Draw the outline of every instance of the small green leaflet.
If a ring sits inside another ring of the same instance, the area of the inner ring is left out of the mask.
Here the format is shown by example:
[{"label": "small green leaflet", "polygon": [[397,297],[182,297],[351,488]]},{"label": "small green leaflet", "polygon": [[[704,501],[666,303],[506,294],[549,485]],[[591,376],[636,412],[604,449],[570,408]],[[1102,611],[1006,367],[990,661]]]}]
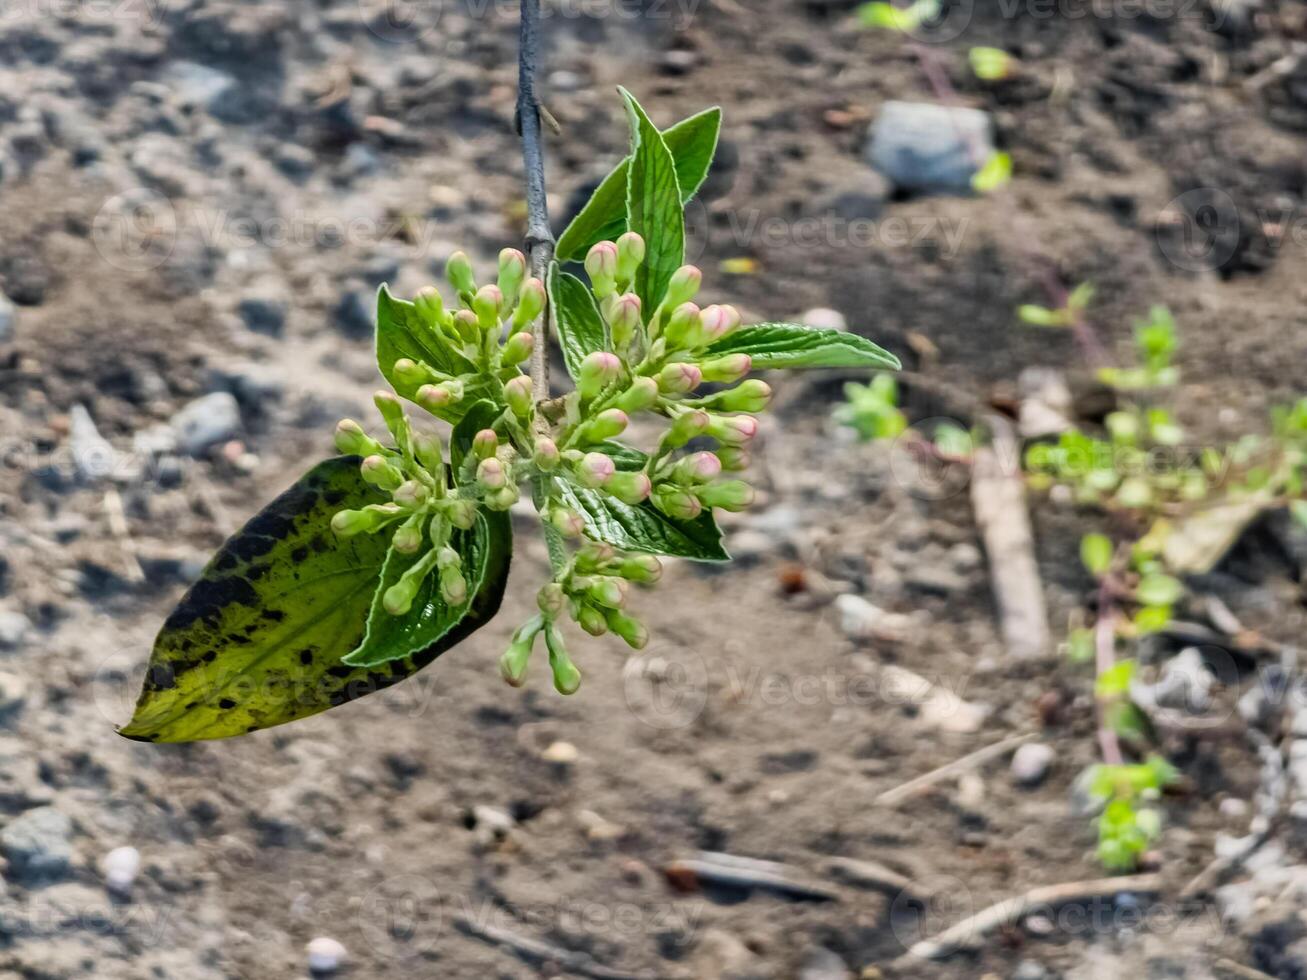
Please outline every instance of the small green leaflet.
[{"label": "small green leaflet", "polygon": [[573,379],[577,379],[582,360],[590,353],[607,350],[606,326],[591,292],[580,279],[561,270],[557,262],[550,264],[548,290],[551,307],[567,369]]},{"label": "small green leaflet", "polygon": [[[560,262],[581,261],[596,242],[614,240],[627,230],[626,197],[630,157],[626,157],[604,180],[559,238],[555,255]],[[683,120],[662,132],[664,142],[674,157],[677,180],[682,205],[688,204],[694,197],[707,175],[716,152],[721,122],[721,110],[714,107]]]},{"label": "small green leaflet", "polygon": [[[412,400],[417,386],[402,383],[393,373],[393,364],[402,357],[424,363],[438,371],[454,376],[474,372],[476,367],[461,351],[455,350],[447,339],[437,334],[425,321],[412,303],[394,297],[385,284],[379,288],[375,344],[378,367],[385,379],[401,397]],[[452,423],[462,416],[466,406],[476,398],[470,391],[463,401],[452,405],[440,415]]]},{"label": "small green leaflet", "polygon": [[897,358],[874,343],[856,334],[839,331],[816,329],[793,323],[764,323],[742,328],[707,349],[706,356],[720,356],[728,354],[743,353],[751,355],[754,370],[778,368],[872,368],[898,370],[902,367]]},{"label": "small green leaflet", "polygon": [[[682,557],[702,561],[728,561],[730,557],[722,545],[722,535],[711,513],[706,511],[691,521],[673,519],[659,511],[648,501],[636,506],[627,505],[602,492],[563,484],[560,491],[565,503],[581,514],[591,535],[620,549],[660,555]],[[633,448],[612,442],[601,445],[601,450],[613,458],[619,469],[629,471],[642,469],[648,457]]]},{"label": "small green leaflet", "polygon": [[628,228],[645,238],[646,255],[636,274],[634,290],[641,300],[646,316],[651,315],[665,294],[668,282],[683,262],[685,239],[684,219],[674,160],[660,133],[631,94],[624,89],[618,89],[626,103],[632,130],[632,150],[626,199]]}]

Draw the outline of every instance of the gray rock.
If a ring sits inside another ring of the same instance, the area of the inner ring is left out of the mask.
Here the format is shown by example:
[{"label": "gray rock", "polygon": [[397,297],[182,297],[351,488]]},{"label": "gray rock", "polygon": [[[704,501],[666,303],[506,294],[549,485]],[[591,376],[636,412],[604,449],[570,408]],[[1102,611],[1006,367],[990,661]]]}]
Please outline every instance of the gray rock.
[{"label": "gray rock", "polygon": [[274,159],[277,167],[286,175],[296,180],[302,180],[311,174],[316,164],[314,154],[308,148],[295,144],[286,143],[278,146],[276,150]]},{"label": "gray rock", "polygon": [[844,962],[836,953],[823,947],[811,947],[804,954],[799,969],[798,980],[851,980],[853,975]]},{"label": "gray rock", "polygon": [[176,433],[179,450],[189,455],[199,455],[213,446],[236,437],[242,429],[239,408],[236,398],[230,392],[214,392],[191,402],[173,416],[170,423]]},{"label": "gray rock", "polygon": [[101,436],[87,409],[82,404],[75,404],[70,411],[70,426],[68,446],[76,474],[82,480],[92,482],[108,478],[113,475],[119,464],[119,454],[108,441]]},{"label": "gray rock", "polygon": [[358,339],[363,339],[371,336],[374,326],[374,311],[375,301],[372,290],[360,290],[347,291],[341,298],[334,311],[334,319],[337,325],[346,336]]},{"label": "gray rock", "polygon": [[1020,746],[1013,755],[1010,770],[1013,780],[1020,785],[1030,787],[1036,786],[1044,780],[1056,758],[1056,754],[1052,747],[1041,743],[1027,743]]},{"label": "gray rock", "polygon": [[237,78],[227,72],[191,61],[175,61],[161,73],[161,80],[170,87],[176,100],[183,105],[196,106],[204,109],[216,118],[229,122],[242,122],[248,115],[248,107]]},{"label": "gray rock", "polygon": [[5,296],[0,293],[0,345],[11,342],[14,334],[17,315],[15,305]]},{"label": "gray rock", "polygon": [[18,674],[0,670],[0,724],[5,724],[21,711],[25,704],[28,688],[27,682],[24,677]]},{"label": "gray rock", "polygon": [[276,337],[282,336],[290,303],[290,293],[281,281],[270,277],[255,282],[239,300],[238,311],[246,326],[252,331]]},{"label": "gray rock", "polygon": [[71,845],[72,825],[68,817],[54,808],[46,806],[27,811],[8,823],[0,833],[0,848],[9,862],[9,877],[21,883],[29,883],[58,878],[68,870],[73,854]]},{"label": "gray rock", "polygon": [[1050,976],[1049,972],[1038,962],[1030,960],[1022,960],[1017,965],[1012,975],[1012,980],[1047,980]]},{"label": "gray rock", "polygon": [[11,649],[17,648],[27,636],[32,627],[30,619],[24,614],[18,611],[10,610],[0,610],[0,648]]},{"label": "gray rock", "polygon": [[894,101],[885,103],[873,125],[866,153],[870,163],[900,188],[928,192],[970,192],[972,176],[994,151],[992,122],[988,114],[976,109]]}]

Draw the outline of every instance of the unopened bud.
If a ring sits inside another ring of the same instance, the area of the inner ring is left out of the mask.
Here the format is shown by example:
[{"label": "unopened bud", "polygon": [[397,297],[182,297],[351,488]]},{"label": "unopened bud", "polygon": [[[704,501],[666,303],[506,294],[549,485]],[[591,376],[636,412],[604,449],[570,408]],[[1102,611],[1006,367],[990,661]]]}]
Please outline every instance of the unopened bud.
[{"label": "unopened bud", "polygon": [[741,326],[742,319],[739,313],[734,307],[727,305],[712,305],[703,309],[701,316],[701,326],[705,345],[713,344],[725,338]]},{"label": "unopened bud", "polygon": [[477,318],[479,328],[484,331],[491,331],[499,325],[500,310],[504,300],[504,294],[497,285],[487,284],[479,289],[474,296],[472,302],[472,308]]},{"label": "unopened bud", "polygon": [[418,311],[429,324],[436,325],[444,324],[446,318],[445,307],[443,297],[437,288],[433,286],[428,286],[418,291],[413,300],[414,304]]},{"label": "unopened bud", "polygon": [[485,503],[488,508],[495,511],[506,511],[516,504],[520,498],[520,490],[516,484],[509,483],[503,487],[488,493],[485,499]]},{"label": "unopened bud", "polygon": [[605,634],[608,628],[605,617],[602,611],[596,607],[587,603],[581,603],[577,609],[575,617],[580,628],[589,635],[597,637]]},{"label": "unopened bud", "polygon": [[642,649],[648,644],[649,636],[647,628],[636,619],[616,609],[609,609],[604,611],[605,621],[614,634],[620,637],[632,648],[638,650]]},{"label": "unopened bud", "polygon": [[632,506],[639,504],[648,498],[652,488],[652,484],[649,477],[643,472],[634,472],[620,471],[615,473],[604,486],[605,491],[622,502]]},{"label": "unopened bud", "polygon": [[569,508],[560,506],[552,509],[548,516],[549,523],[557,530],[566,537],[573,538],[579,537],[584,533],[585,527],[584,519],[581,514]]},{"label": "unopened bud", "polygon": [[664,366],[657,379],[660,390],[665,393],[672,394],[685,394],[693,391],[702,382],[702,372],[697,365],[684,362],[679,362]]},{"label": "unopened bud", "polygon": [[551,472],[557,469],[561,461],[561,455],[554,440],[547,437],[540,437],[535,440],[532,456],[532,463],[543,472]]},{"label": "unopened bud", "polygon": [[374,512],[366,510],[342,510],[333,515],[331,522],[331,526],[334,533],[341,537],[350,537],[363,533],[369,533],[378,526],[378,515]]},{"label": "unopened bud", "polygon": [[560,615],[566,606],[566,596],[562,587],[558,582],[549,582],[537,592],[537,604],[542,613],[551,620]]},{"label": "unopened bud", "polygon": [[604,486],[613,476],[616,471],[615,464],[611,457],[599,452],[589,452],[574,466],[574,473],[578,483],[587,488],[595,489]]},{"label": "unopened bud", "polygon": [[385,458],[379,455],[373,455],[364,459],[361,465],[360,470],[365,481],[385,491],[394,491],[405,481],[401,470],[387,462]]},{"label": "unopened bud", "polygon": [[662,564],[654,555],[633,555],[623,559],[618,568],[618,574],[630,581],[645,584],[652,584],[660,579],[662,572]]},{"label": "unopened bud", "polygon": [[696,485],[708,483],[719,476],[722,470],[722,462],[715,453],[703,451],[694,453],[678,461],[672,473],[675,483]]},{"label": "unopened bud", "polygon": [[514,633],[509,646],[500,659],[501,674],[507,683],[515,687],[520,687],[524,681],[535,638],[544,625],[540,616],[534,616]]},{"label": "unopened bud", "polygon": [[479,459],[484,460],[496,455],[499,445],[499,439],[493,429],[482,429],[477,432],[473,438],[472,447],[473,454]]},{"label": "unopened bud", "polygon": [[593,292],[601,298],[611,295],[615,291],[618,268],[618,248],[613,242],[600,242],[593,245],[586,257],[584,264],[587,273],[591,279]]},{"label": "unopened bud", "polygon": [[632,293],[627,293],[618,298],[612,305],[609,318],[612,340],[615,349],[622,351],[629,346],[642,325],[642,309],[640,297]]},{"label": "unopened bud", "polygon": [[721,461],[723,470],[729,472],[738,472],[747,469],[751,462],[751,457],[747,450],[740,447],[722,446],[717,449],[716,454]]},{"label": "unopened bud", "polygon": [[576,566],[578,570],[590,572],[597,570],[611,561],[616,557],[616,550],[610,543],[588,539],[576,554]]},{"label": "unopened bud", "polygon": [[407,388],[414,388],[438,379],[430,369],[425,365],[407,358],[400,358],[393,364],[393,373],[397,382]]},{"label": "unopened bud", "polygon": [[637,269],[644,260],[646,253],[646,245],[642,236],[635,232],[629,231],[619,237],[616,242],[617,258],[616,278],[623,282],[631,282],[635,277]]},{"label": "unopened bud", "polygon": [[432,414],[438,415],[462,399],[463,385],[456,378],[435,385],[428,384],[420,387],[414,395],[414,402]]},{"label": "unopened bud", "polygon": [[695,410],[683,414],[677,417],[662,438],[660,446],[661,450],[672,450],[682,447],[694,439],[707,433],[711,423],[711,418],[706,412]]},{"label": "unopened bud", "polygon": [[526,274],[526,258],[522,252],[514,248],[505,248],[498,255],[498,286],[503,296],[504,310],[511,308],[516,302]]},{"label": "unopened bud", "polygon": [[351,419],[345,419],[340,421],[336,427],[334,439],[337,450],[342,454],[364,456],[379,454],[383,448],[378,442],[367,435],[358,423]]},{"label": "unopened bud", "polygon": [[701,311],[697,305],[691,302],[687,302],[674,307],[663,334],[669,348],[675,350],[695,346],[691,341],[702,336]]},{"label": "unopened bud", "polygon": [[715,483],[699,488],[694,491],[702,503],[708,507],[716,507],[730,511],[742,511],[752,504],[755,495],[752,487],[740,480],[731,480]]},{"label": "unopened bud", "polygon": [[492,457],[480,460],[476,472],[477,482],[484,488],[488,490],[497,490],[507,486],[507,476],[503,463],[497,458]]},{"label": "unopened bud", "polygon": [[701,364],[703,379],[711,382],[732,383],[741,379],[752,369],[752,358],[746,354],[741,353],[727,355],[706,361]]},{"label": "unopened bud", "polygon": [[457,332],[464,342],[474,344],[479,342],[480,329],[477,315],[471,309],[462,309],[453,315],[452,321]]},{"label": "unopened bud", "polygon": [[476,505],[474,501],[467,499],[459,498],[446,501],[443,507],[445,515],[455,527],[466,530],[474,526],[476,518]]},{"label": "unopened bud", "polygon": [[579,689],[581,682],[581,673],[572,662],[567,653],[562,634],[554,624],[548,623],[545,627],[546,642],[555,688],[562,695],[572,695]]},{"label": "unopened bud", "polygon": [[461,251],[456,251],[447,261],[445,270],[446,276],[460,296],[469,299],[476,293],[477,289],[471,265],[467,255]]},{"label": "unopened bud", "polygon": [[609,352],[597,351],[586,356],[580,366],[577,381],[577,388],[583,399],[590,399],[596,397],[610,384],[617,380],[621,371],[621,362],[615,354]]},{"label": "unopened bud", "polygon": [[656,403],[659,395],[658,384],[653,378],[641,376],[634,379],[629,388],[618,396],[615,402],[616,406],[630,415],[652,408]]},{"label": "unopened bud", "polygon": [[402,616],[409,612],[422,580],[406,575],[386,590],[382,597],[382,603],[386,612],[393,616]]},{"label": "unopened bud", "polygon": [[713,416],[707,433],[725,445],[734,446],[742,446],[747,444],[756,436],[758,428],[757,420],[751,416],[743,415],[730,417]]},{"label": "unopened bud", "polygon": [[392,391],[382,389],[374,393],[374,403],[382,416],[385,423],[392,433],[402,424],[404,415],[402,403]]},{"label": "unopened bud", "polygon": [[655,488],[651,497],[655,507],[670,518],[681,520],[691,520],[699,516],[703,508],[702,503],[691,493],[669,485],[662,485]]},{"label": "unopened bud", "polygon": [[772,397],[772,389],[763,381],[756,379],[749,379],[734,388],[720,393],[712,398],[712,407],[723,411],[742,412],[761,412],[768,406]]},{"label": "unopened bud", "polygon": [[518,330],[531,324],[543,312],[546,302],[546,290],[544,284],[537,278],[531,278],[526,281],[521,288],[517,306],[512,319],[513,326]]},{"label": "unopened bud", "polygon": [[686,265],[679,268],[672,276],[668,284],[664,300],[664,304],[669,307],[674,308],[693,299],[699,291],[702,281],[702,272],[696,267],[692,265]]},{"label": "unopened bud", "polygon": [[429,495],[428,488],[420,482],[412,480],[406,480],[393,493],[394,502],[405,508],[414,509],[419,508],[426,503]]},{"label": "unopened bud", "polygon": [[504,392],[505,400],[512,413],[520,419],[526,420],[531,418],[534,409],[532,383],[530,378],[525,375],[518,375],[504,385]]},{"label": "unopened bud", "polygon": [[414,554],[421,548],[423,541],[423,534],[420,524],[406,524],[396,530],[392,538],[392,544],[395,550],[403,554]]},{"label": "unopened bud", "polygon": [[595,579],[586,589],[586,595],[593,601],[602,606],[610,608],[620,608],[625,604],[629,589],[629,585],[624,579],[606,576]]},{"label": "unopened bud", "polygon": [[422,467],[439,480],[443,472],[443,466],[442,445],[440,437],[435,433],[422,432],[413,434],[411,443],[416,460]]},{"label": "unopened bud", "polygon": [[466,580],[459,568],[455,566],[448,566],[439,571],[439,580],[441,595],[446,604],[453,606],[459,606],[467,601],[468,593]]},{"label": "unopened bud", "polygon": [[506,367],[516,366],[524,362],[529,358],[534,345],[534,337],[530,332],[522,331],[510,336],[503,346],[501,353],[501,363]]},{"label": "unopened bud", "polygon": [[605,410],[581,427],[580,440],[584,443],[597,443],[616,437],[625,431],[629,424],[629,417],[620,409],[615,408]]},{"label": "unopened bud", "polygon": [[461,564],[461,558],[456,550],[452,547],[448,545],[444,545],[437,549],[435,561],[436,567],[440,569],[445,569],[453,567],[459,567]]}]

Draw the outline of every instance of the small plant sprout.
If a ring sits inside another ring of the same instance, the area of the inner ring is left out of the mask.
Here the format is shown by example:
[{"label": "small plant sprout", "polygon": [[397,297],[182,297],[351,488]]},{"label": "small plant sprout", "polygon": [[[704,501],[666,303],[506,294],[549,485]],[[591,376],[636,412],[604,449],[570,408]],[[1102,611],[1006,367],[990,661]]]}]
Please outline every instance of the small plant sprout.
[{"label": "small plant sprout", "polygon": [[969,49],[968,56],[969,63],[974,74],[978,79],[988,82],[997,82],[1011,78],[1016,73],[1018,66],[1017,60],[1007,52],[999,48],[978,46]]},{"label": "small plant sprout", "polygon": [[[574,694],[584,675],[567,648],[573,628],[641,649],[650,637],[637,612],[639,591],[658,583],[663,555],[709,562],[728,559],[713,512],[743,510],[755,496],[742,474],[772,391],[755,370],[827,367],[897,369],[896,359],[861,336],[782,323],[749,324],[730,304],[706,301],[702,271],[685,262],[684,208],[707,174],[717,142],[721,113],[711,109],[660,132],[633,96],[622,91],[633,147],[559,238],[554,260],[532,275],[537,256],[505,247],[490,272],[459,251],[444,268],[449,288],[428,287],[407,302],[379,288],[375,348],[385,387],[372,399],[380,425],[346,418],[335,429],[336,456],[317,465],[224,545],[159,633],[137,712],[122,734],[154,742],[226,737],[291,721],[384,688],[419,670],[495,616],[506,586],[514,534],[507,513],[528,500],[538,513],[551,571],[534,589],[534,612],[506,636],[499,672],[514,687],[530,682],[531,659],[541,650],[558,693]],[[548,397],[541,316],[547,313],[575,388],[559,398]],[[643,451],[621,440],[637,418],[656,434]]]},{"label": "small plant sprout", "polygon": [[903,33],[912,33],[938,19],[941,15],[942,7],[940,0],[916,0],[906,6],[898,6],[891,2],[872,2],[864,4],[857,9],[857,15],[863,26]]}]

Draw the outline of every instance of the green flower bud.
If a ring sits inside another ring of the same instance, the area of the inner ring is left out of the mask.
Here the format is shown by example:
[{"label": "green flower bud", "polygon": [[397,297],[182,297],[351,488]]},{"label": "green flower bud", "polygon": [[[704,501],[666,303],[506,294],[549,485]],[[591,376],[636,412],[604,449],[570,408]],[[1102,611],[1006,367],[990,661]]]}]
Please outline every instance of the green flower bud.
[{"label": "green flower bud", "polygon": [[334,438],[336,448],[341,454],[362,456],[379,455],[384,451],[380,443],[366,435],[360,425],[352,419],[344,419],[339,422],[336,428]]},{"label": "green flower bud", "polygon": [[662,572],[662,564],[654,555],[632,555],[623,559],[618,568],[618,574],[630,581],[645,584],[652,584],[660,579]]},{"label": "green flower bud", "polygon": [[608,629],[607,623],[603,612],[595,606],[586,603],[578,604],[575,617],[581,629],[589,635],[597,637],[604,635]]},{"label": "green flower bud", "polygon": [[365,481],[385,491],[394,491],[405,481],[401,470],[387,462],[385,458],[379,455],[373,455],[364,459],[361,465],[360,470]]},{"label": "green flower bud", "polygon": [[490,509],[496,511],[506,511],[516,504],[520,498],[520,490],[516,484],[510,483],[505,486],[488,494],[485,499],[486,506]]},{"label": "green flower bud", "polygon": [[452,379],[434,385],[428,384],[420,387],[416,392],[413,400],[421,407],[431,413],[437,415],[446,410],[451,406],[462,400],[464,389],[462,382],[456,379]]},{"label": "green flower bud", "polygon": [[620,281],[629,283],[634,280],[638,268],[644,260],[646,253],[646,245],[644,239],[638,233],[629,231],[619,237],[616,242],[617,259],[616,278]]},{"label": "green flower bud", "polygon": [[559,505],[550,511],[548,517],[549,523],[557,530],[566,537],[573,538],[579,537],[584,533],[585,527],[584,517],[576,511]]},{"label": "green flower bud", "polygon": [[527,264],[524,254],[515,248],[505,248],[498,255],[498,286],[503,296],[505,312],[516,304],[520,289],[525,277]]},{"label": "green flower bud", "polygon": [[447,261],[445,270],[446,276],[459,295],[469,300],[477,290],[472,268],[467,255],[461,251],[456,251]]},{"label": "green flower bud", "polygon": [[703,379],[702,372],[697,365],[685,362],[679,362],[665,366],[659,374],[657,380],[660,391],[671,394],[683,394],[691,392],[700,384]]},{"label": "green flower bud", "polygon": [[418,291],[414,298],[413,302],[418,311],[427,322],[432,325],[441,325],[445,323],[447,318],[443,297],[437,288],[433,286],[428,286]]},{"label": "green flower bud", "polygon": [[515,687],[519,687],[524,683],[527,667],[536,636],[543,627],[543,621],[540,616],[535,616],[516,630],[508,648],[500,658],[500,671],[506,682]]},{"label": "green flower bud", "polygon": [[533,449],[532,462],[539,469],[544,472],[551,472],[557,469],[561,461],[561,455],[555,442],[547,437],[540,437],[535,442]]},{"label": "green flower bud", "polygon": [[741,380],[752,368],[752,359],[748,354],[732,354],[702,362],[701,366],[703,379],[710,382],[731,383]]},{"label": "green flower bud", "polygon": [[590,399],[596,397],[610,384],[617,380],[621,372],[621,361],[614,353],[597,351],[585,356],[578,373],[577,388],[583,399]]},{"label": "green flower bud", "polygon": [[416,554],[423,544],[423,533],[421,522],[416,523],[407,523],[396,530],[392,538],[392,544],[395,550],[403,554]]},{"label": "green flower bud", "polygon": [[479,459],[485,460],[496,455],[499,447],[499,439],[493,429],[482,429],[475,434],[472,445],[473,454]]},{"label": "green flower bud", "polygon": [[613,438],[624,432],[629,424],[629,417],[620,409],[614,408],[603,411],[582,426],[579,434],[581,443],[594,443]]},{"label": "green flower bud", "polygon": [[566,606],[566,596],[562,587],[558,582],[549,582],[537,592],[537,605],[546,618],[552,621],[560,615]]},{"label": "green flower bud", "polygon": [[668,284],[663,303],[667,308],[674,308],[695,298],[700,288],[702,281],[702,273],[696,266],[686,265],[679,268],[672,276]]},{"label": "green flower bud", "polygon": [[586,257],[584,264],[591,281],[594,294],[601,298],[611,295],[615,291],[618,268],[618,248],[613,242],[600,242],[593,245]]},{"label": "green flower bud", "polygon": [[539,279],[533,277],[523,284],[518,300],[518,304],[512,318],[512,325],[519,330],[529,325],[543,312],[547,297],[545,286]]},{"label": "green flower bud", "polygon": [[457,332],[465,343],[474,344],[479,342],[480,327],[477,315],[471,309],[463,309],[454,314],[452,322]]},{"label": "green flower bud", "polygon": [[722,446],[717,449],[716,454],[721,462],[723,470],[729,472],[738,472],[747,469],[751,462],[751,457],[747,450],[740,447]]},{"label": "green flower bud", "polygon": [[703,407],[721,411],[740,412],[761,412],[768,406],[772,397],[772,390],[769,385],[757,379],[749,379],[734,388],[716,394],[699,402]]},{"label": "green flower bud", "polygon": [[696,485],[705,484],[718,477],[722,470],[722,462],[716,454],[704,451],[691,454],[678,461],[672,471],[673,482],[682,485]]},{"label": "green flower bud", "polygon": [[416,460],[426,471],[439,480],[443,474],[443,466],[442,445],[440,437],[436,433],[420,432],[412,435],[411,444]]},{"label": "green flower bud", "polygon": [[514,367],[528,360],[534,344],[534,337],[530,332],[522,331],[511,335],[503,346],[501,353],[501,363],[506,367]]},{"label": "green flower bud", "polygon": [[600,577],[591,582],[586,589],[586,596],[598,605],[610,608],[620,608],[625,604],[629,590],[629,584],[623,579],[616,577]]},{"label": "green flower bud", "polygon": [[408,613],[416,596],[421,580],[410,579],[407,575],[385,591],[382,598],[382,604],[386,612],[393,616],[401,616]]},{"label": "green flower bud", "polygon": [[505,400],[512,413],[520,419],[527,420],[531,418],[534,410],[533,392],[531,379],[525,375],[518,375],[504,385]]},{"label": "green flower bud", "polygon": [[440,380],[439,376],[424,363],[416,362],[408,358],[400,358],[393,365],[393,373],[398,383],[405,387],[419,387],[427,383]]},{"label": "green flower bud", "polygon": [[587,488],[594,489],[604,486],[613,476],[616,471],[615,463],[609,456],[598,452],[591,452],[585,454],[581,461],[575,465],[573,472],[578,483]]},{"label": "green flower bud", "polygon": [[757,420],[750,415],[728,417],[712,416],[708,430],[708,434],[728,446],[742,446],[747,444],[756,436],[758,428]]},{"label": "green flower bud", "polygon": [[642,649],[648,644],[649,636],[647,628],[634,618],[615,609],[609,609],[604,612],[605,619],[612,632],[623,639],[632,648],[638,650]]},{"label": "green flower bud", "polygon": [[452,547],[448,545],[442,545],[436,552],[435,561],[436,567],[443,570],[452,567],[459,567],[461,564],[461,558],[456,550]]},{"label": "green flower bud", "polygon": [[393,432],[403,422],[404,416],[403,405],[393,392],[383,389],[374,393],[374,403],[382,416],[388,428]]},{"label": "green flower bud", "polygon": [[660,445],[660,451],[669,451],[682,447],[694,439],[707,433],[712,419],[705,411],[693,410],[680,415],[674,420],[662,439]]},{"label": "green flower bud", "polygon": [[448,566],[439,571],[439,582],[441,595],[446,604],[450,606],[459,606],[465,603],[468,597],[468,589],[466,580],[459,568],[455,566]]},{"label": "green flower bud", "polygon": [[481,460],[477,467],[476,478],[479,485],[488,490],[499,490],[507,485],[508,479],[504,464],[497,458],[492,456]]},{"label": "green flower bud", "polygon": [[624,411],[629,415],[650,409],[656,404],[659,395],[658,384],[654,379],[649,377],[637,377],[632,382],[629,388],[618,396],[615,402],[616,407]]},{"label": "green flower bud", "polygon": [[416,509],[422,507],[426,502],[429,496],[429,489],[419,481],[407,480],[400,485],[393,493],[394,502],[407,509]]},{"label": "green flower bud", "polygon": [[457,498],[444,501],[443,512],[453,526],[465,530],[472,528],[476,520],[476,503],[470,499]]},{"label": "green flower bud", "polygon": [[331,521],[331,526],[334,533],[341,537],[350,537],[375,530],[378,525],[378,515],[368,510],[342,510],[334,514]]},{"label": "green flower bud", "polygon": [[579,689],[581,682],[581,674],[568,656],[562,634],[553,623],[547,623],[545,627],[545,636],[555,688],[562,695],[572,695]]},{"label": "green flower bud", "polygon": [[614,348],[619,351],[624,351],[636,336],[642,325],[641,299],[633,293],[627,293],[618,298],[612,305],[609,315],[612,341]]},{"label": "green flower bud", "polygon": [[632,506],[639,504],[648,498],[652,488],[652,484],[648,476],[642,472],[617,471],[604,485],[605,491],[622,502]]},{"label": "green flower bud", "polygon": [[473,310],[476,315],[479,328],[484,331],[491,331],[499,325],[500,310],[504,300],[504,294],[497,285],[487,284],[479,289],[474,296],[471,304]]},{"label": "green flower bud", "polygon": [[576,566],[578,570],[585,572],[594,572],[615,558],[616,550],[612,545],[602,541],[587,540],[579,550],[576,557]]},{"label": "green flower bud", "polygon": [[755,495],[752,487],[739,479],[714,483],[697,489],[693,492],[706,507],[716,507],[730,511],[742,511],[752,504]]},{"label": "green flower bud", "polygon": [[673,309],[663,335],[669,348],[675,350],[683,349],[693,346],[691,340],[702,337],[701,313],[700,308],[691,301],[679,305]]},{"label": "green flower bud", "polygon": [[682,520],[692,520],[702,513],[703,505],[693,494],[671,485],[661,485],[654,488],[651,499],[657,509],[671,518]]}]

